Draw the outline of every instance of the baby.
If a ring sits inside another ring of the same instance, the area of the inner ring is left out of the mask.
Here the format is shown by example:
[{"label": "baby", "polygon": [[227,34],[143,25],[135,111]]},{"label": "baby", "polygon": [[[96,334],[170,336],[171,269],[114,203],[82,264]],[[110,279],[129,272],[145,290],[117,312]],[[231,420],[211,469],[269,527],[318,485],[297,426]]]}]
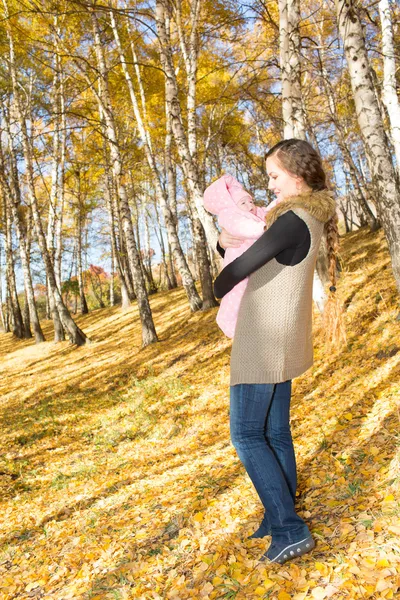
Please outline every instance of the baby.
[{"label": "baby", "polygon": [[[255,206],[251,196],[233,176],[225,174],[209,186],[204,193],[204,205],[207,211],[218,216],[218,225],[236,237],[243,238],[243,242],[238,248],[226,248],[223,265],[224,267],[244,252],[263,234],[265,226],[265,214],[278,203],[276,199],[266,207],[260,208]],[[233,339],[241,300],[247,285],[247,278],[238,284],[222,299],[217,316],[217,322],[222,331],[229,337]]]}]

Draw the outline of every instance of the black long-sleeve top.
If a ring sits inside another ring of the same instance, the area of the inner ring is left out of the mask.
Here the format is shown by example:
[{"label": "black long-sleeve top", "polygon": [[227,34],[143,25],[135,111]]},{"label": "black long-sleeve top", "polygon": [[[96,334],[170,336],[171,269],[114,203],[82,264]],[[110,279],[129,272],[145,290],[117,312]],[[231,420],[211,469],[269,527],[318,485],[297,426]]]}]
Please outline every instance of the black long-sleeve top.
[{"label": "black long-sleeve top", "polygon": [[[237,284],[269,261],[274,258],[281,264],[291,266],[299,264],[307,255],[310,248],[311,241],[309,229],[302,219],[290,210],[279,217],[250,248],[223,269],[214,282],[214,293],[217,298],[223,298]],[[218,243],[217,248],[220,254],[224,256],[225,252]]]}]

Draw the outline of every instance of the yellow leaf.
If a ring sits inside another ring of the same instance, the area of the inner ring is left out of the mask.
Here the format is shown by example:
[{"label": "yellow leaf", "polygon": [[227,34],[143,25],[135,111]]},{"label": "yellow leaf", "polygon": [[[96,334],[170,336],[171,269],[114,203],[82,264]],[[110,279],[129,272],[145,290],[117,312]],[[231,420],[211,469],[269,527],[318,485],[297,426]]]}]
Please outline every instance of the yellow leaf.
[{"label": "yellow leaf", "polygon": [[339,501],[331,499],[332,500],[328,500],[326,504],[330,507],[334,507],[339,505],[340,503]]},{"label": "yellow leaf", "polygon": [[273,581],[267,578],[263,580],[263,587],[267,589],[268,590],[272,588],[275,584],[276,582]]},{"label": "yellow leaf", "polygon": [[326,599],[327,593],[321,586],[317,586],[319,587],[314,588],[311,593],[313,598],[314,598],[317,600],[324,600],[325,597]]},{"label": "yellow leaf", "polygon": [[204,514],[201,512],[199,512],[195,514],[193,518],[195,521],[199,522],[203,521],[204,517]]},{"label": "yellow leaf", "polygon": [[381,592],[385,590],[390,587],[390,583],[387,580],[383,579],[379,579],[375,587],[375,592]]},{"label": "yellow leaf", "polygon": [[395,500],[394,496],[391,494],[389,495],[384,498],[383,502],[388,502],[386,503],[393,502]]},{"label": "yellow leaf", "polygon": [[226,565],[222,564],[215,571],[218,576],[226,573],[227,569]]},{"label": "yellow leaf", "polygon": [[266,588],[259,586],[254,590],[254,592],[253,593],[258,596],[263,596],[268,590]]},{"label": "yellow leaf", "polygon": [[369,449],[369,454],[372,454],[370,455],[375,456],[379,454],[380,452],[379,448],[375,447],[373,447]]},{"label": "yellow leaf", "polygon": [[379,559],[377,563],[377,567],[389,567],[390,565],[387,559]]},{"label": "yellow leaf", "polygon": [[278,595],[278,600],[291,600],[291,596],[286,592],[284,591],[280,591]]},{"label": "yellow leaf", "polygon": [[25,591],[28,592],[32,591],[33,590],[38,587],[39,587],[39,583],[37,582],[31,582],[33,583],[29,583],[25,588]]},{"label": "yellow leaf", "polygon": [[212,584],[209,582],[207,582],[202,586],[201,591],[201,595],[204,596],[205,596],[212,592],[214,588]]},{"label": "yellow leaf", "polygon": [[[390,525],[388,528],[389,532],[393,533],[400,536],[400,526],[394,525]],[[382,531],[382,528],[381,529]]]},{"label": "yellow leaf", "polygon": [[354,416],[350,413],[345,413],[343,416],[346,420],[351,421],[353,417]]},{"label": "yellow leaf", "polygon": [[326,576],[327,575],[329,571],[326,565],[322,563],[318,562],[315,563],[315,568],[324,576]]},{"label": "yellow leaf", "polygon": [[215,576],[212,581],[213,586],[216,586],[222,584],[224,580],[221,578],[217,576]]}]

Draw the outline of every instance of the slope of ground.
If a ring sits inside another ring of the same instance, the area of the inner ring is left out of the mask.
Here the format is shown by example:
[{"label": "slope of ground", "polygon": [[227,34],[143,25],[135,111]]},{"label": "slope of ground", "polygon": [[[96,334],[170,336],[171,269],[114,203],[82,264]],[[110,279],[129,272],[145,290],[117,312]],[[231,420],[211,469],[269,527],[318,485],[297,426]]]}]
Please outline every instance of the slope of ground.
[{"label": "slope of ground", "polygon": [[[348,337],[346,347],[335,351],[323,345],[318,314],[315,318],[315,365],[294,384],[292,423],[299,473],[299,511],[308,522],[318,544],[312,553],[280,567],[257,562],[270,541],[245,539],[257,526],[263,510],[229,440],[229,342],[215,325],[216,310],[191,315],[182,289],[155,295],[150,301],[161,342],[140,350],[140,325],[136,307],[124,313],[117,308],[96,311],[77,320],[94,341],[83,349],[49,342],[36,346],[30,341],[17,341],[9,334],[0,334],[1,453],[0,464],[1,521],[0,598],[94,599],[113,598],[173,599],[268,598],[281,600],[367,598],[398,598],[400,593],[399,442],[400,340],[397,295],[382,231],[372,235],[363,229],[343,239],[344,270],[338,289],[345,303]],[[51,323],[45,323],[46,338],[51,339]]]}]

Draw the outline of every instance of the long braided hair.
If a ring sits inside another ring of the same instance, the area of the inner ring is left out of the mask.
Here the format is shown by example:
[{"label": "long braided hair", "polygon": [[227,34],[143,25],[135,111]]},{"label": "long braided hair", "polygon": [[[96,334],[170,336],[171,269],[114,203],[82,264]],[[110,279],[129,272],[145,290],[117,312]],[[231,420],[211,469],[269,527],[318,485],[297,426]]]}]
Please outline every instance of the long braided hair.
[{"label": "long braided hair", "polygon": [[[295,138],[279,141],[265,155],[265,159],[274,156],[278,161],[283,169],[292,175],[302,178],[309,188],[315,191],[328,189],[326,173],[323,168],[322,160],[319,154],[307,141]],[[337,273],[337,262],[339,243],[338,218],[336,212],[324,225],[324,233],[326,241],[328,264],[328,270],[330,282],[328,303],[325,308],[324,313],[327,334],[330,340],[336,342],[343,341],[345,337],[342,313],[338,300],[333,297],[336,291]]]}]

